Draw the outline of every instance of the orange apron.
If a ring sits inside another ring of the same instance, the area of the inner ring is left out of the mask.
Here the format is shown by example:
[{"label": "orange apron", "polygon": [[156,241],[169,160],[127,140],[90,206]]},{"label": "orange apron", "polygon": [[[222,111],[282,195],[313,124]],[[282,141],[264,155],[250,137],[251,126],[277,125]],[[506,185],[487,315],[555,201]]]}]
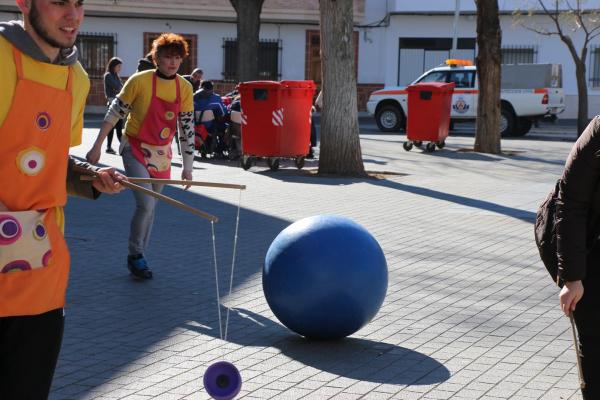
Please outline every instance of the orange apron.
[{"label": "orange apron", "polygon": [[0,129],[0,201],[9,211],[0,211],[0,316],[35,315],[64,306],[70,259],[66,243],[57,221],[62,217],[62,207],[66,202],[66,178],[71,126],[73,72],[70,67],[62,67],[68,75],[66,88],[61,90],[24,78],[21,53],[13,47],[14,60],[18,78],[10,111]]},{"label": "orange apron", "polygon": [[153,75],[152,88],[152,96],[150,105],[141,126],[137,136],[128,138],[131,146],[132,153],[137,160],[146,167],[151,177],[156,178],[170,179],[172,152],[171,145],[173,137],[177,129],[177,119],[180,109],[180,91],[179,78],[175,75],[176,91],[176,98],[174,102],[169,102],[159,98],[156,94],[156,85],[157,75],[155,71]]}]

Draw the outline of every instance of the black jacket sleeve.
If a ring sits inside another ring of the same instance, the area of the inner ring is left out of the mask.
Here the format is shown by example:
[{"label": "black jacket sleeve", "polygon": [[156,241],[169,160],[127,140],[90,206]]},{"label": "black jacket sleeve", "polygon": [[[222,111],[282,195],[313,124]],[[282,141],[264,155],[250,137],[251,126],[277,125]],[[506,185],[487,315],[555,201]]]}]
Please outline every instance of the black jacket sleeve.
[{"label": "black jacket sleeve", "polygon": [[72,157],[69,157],[67,173],[67,194],[90,199],[97,199],[101,193],[94,188],[91,181],[83,181],[79,178],[84,174],[80,169],[95,171],[99,170],[99,167],[94,167],[87,163],[78,160]]},{"label": "black jacket sleeve", "polygon": [[559,275],[563,281],[582,280],[586,275],[586,265],[590,235],[596,234],[589,220],[598,206],[594,204],[595,194],[600,183],[600,117],[595,117],[574,145],[568,157],[560,184],[556,208],[556,228]]}]

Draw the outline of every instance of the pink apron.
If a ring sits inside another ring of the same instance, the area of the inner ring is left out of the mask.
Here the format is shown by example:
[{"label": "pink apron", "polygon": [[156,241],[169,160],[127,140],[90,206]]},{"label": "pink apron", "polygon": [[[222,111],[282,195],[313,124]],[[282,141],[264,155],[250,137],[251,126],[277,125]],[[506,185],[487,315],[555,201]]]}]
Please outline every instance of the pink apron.
[{"label": "pink apron", "polygon": [[137,136],[128,138],[132,149],[132,153],[136,159],[146,167],[151,177],[156,178],[170,179],[170,174],[172,154],[171,145],[173,137],[177,130],[177,119],[180,109],[180,86],[178,76],[175,77],[176,89],[176,98],[174,102],[169,102],[159,98],[156,94],[156,84],[157,76],[154,72],[152,84],[152,99],[146,115],[141,125],[139,132]]}]

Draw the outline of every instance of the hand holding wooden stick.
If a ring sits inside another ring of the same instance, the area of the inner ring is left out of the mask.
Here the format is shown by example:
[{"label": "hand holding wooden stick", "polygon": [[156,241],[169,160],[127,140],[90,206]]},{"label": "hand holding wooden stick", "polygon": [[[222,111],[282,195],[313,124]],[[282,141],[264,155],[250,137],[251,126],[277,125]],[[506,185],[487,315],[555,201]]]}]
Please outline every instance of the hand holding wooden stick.
[{"label": "hand holding wooden stick", "polygon": [[[158,179],[156,178],[141,178],[127,177],[128,181],[133,183],[168,184],[188,186],[197,186],[208,187],[223,188],[245,190],[247,186],[243,185],[209,182],[205,182],[189,180]],[[87,177],[83,176],[81,180],[91,180],[96,179],[91,176]]]},{"label": "hand holding wooden stick", "polygon": [[[184,181],[160,180],[152,180],[152,182],[146,182],[152,178],[133,178],[125,177],[128,179],[119,181],[123,186],[143,193],[156,198],[174,206],[189,212],[195,215],[206,219],[212,222],[218,222],[218,218],[215,216],[192,207],[170,197],[132,183],[137,180],[140,183],[167,183],[164,181],[170,181],[174,183],[188,185],[194,185],[194,181],[182,180]],[[93,171],[85,169],[81,169],[80,172],[86,175],[81,176],[81,180],[93,180],[98,179],[98,174]],[[239,185],[234,185],[241,189],[245,189],[245,186]],[[224,184],[212,184],[215,185],[226,185]],[[206,184],[196,186],[207,186]],[[214,186],[217,187],[225,187],[223,186]]]}]

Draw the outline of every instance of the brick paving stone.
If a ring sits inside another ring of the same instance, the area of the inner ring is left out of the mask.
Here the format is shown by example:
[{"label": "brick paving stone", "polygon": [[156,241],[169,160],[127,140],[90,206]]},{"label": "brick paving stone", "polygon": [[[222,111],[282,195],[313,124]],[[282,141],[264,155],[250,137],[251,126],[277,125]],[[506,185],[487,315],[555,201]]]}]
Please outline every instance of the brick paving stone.
[{"label": "brick paving stone", "polygon": [[[244,381],[239,398],[374,399],[580,399],[570,327],[556,305],[556,290],[544,272],[531,235],[534,212],[559,175],[575,136],[573,127],[542,125],[523,138],[502,139],[502,149],[517,151],[512,155],[490,155],[459,151],[473,146],[473,136],[450,136],[445,149],[432,154],[402,150],[403,135],[380,134],[370,122],[362,125],[361,145],[366,169],[400,173],[383,179],[321,178],[297,170],[286,159],[278,172],[271,172],[261,161],[247,172],[227,161],[197,159],[194,175],[197,180],[242,183],[249,188],[243,193],[233,295],[227,294],[238,192],[197,187],[185,192],[168,186],[163,193],[218,216],[216,243],[223,303],[231,307],[227,342],[219,334],[210,224],[160,203],[147,257],[156,277],[151,282],[130,281],[125,265],[128,233],[133,204],[131,193],[102,197],[94,202],[71,198],[66,209],[66,234],[73,260],[68,293],[65,336],[50,398],[209,399],[201,383],[206,367],[225,358],[239,368]],[[270,310],[262,293],[261,270],[266,251],[275,235],[293,221],[316,214],[339,214],[353,219],[370,231],[379,242],[388,261],[389,279],[387,297],[376,318],[349,339],[326,345],[303,340],[283,328]],[[73,154],[83,157],[98,131],[89,125],[84,132],[83,145],[73,149]],[[102,162],[121,168],[120,157],[102,154]],[[307,160],[306,169],[316,167],[318,162]],[[172,176],[178,177],[181,168],[175,165]]]}]

